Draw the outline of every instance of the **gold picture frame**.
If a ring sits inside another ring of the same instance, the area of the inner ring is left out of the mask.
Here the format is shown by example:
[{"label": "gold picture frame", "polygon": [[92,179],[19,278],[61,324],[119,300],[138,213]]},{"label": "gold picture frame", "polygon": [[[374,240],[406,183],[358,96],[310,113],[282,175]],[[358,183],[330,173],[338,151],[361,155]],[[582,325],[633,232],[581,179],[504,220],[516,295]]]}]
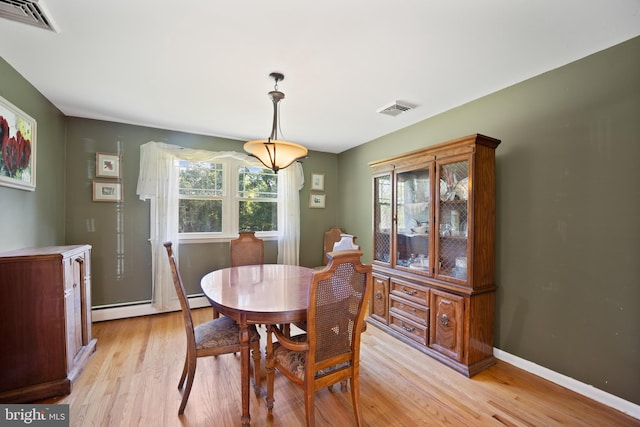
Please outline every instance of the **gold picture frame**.
[{"label": "gold picture frame", "polygon": [[309,208],[312,208],[321,209],[325,208],[326,196],[325,194],[310,194],[309,204]]},{"label": "gold picture frame", "polygon": [[96,177],[103,178],[121,178],[121,154],[116,154],[97,152],[96,155]]},{"label": "gold picture frame", "polygon": [[122,202],[122,183],[114,181],[103,181],[93,180],[93,202]]},{"label": "gold picture frame", "polygon": [[311,178],[311,189],[314,190],[320,191],[324,191],[324,174],[316,173],[312,173]]}]

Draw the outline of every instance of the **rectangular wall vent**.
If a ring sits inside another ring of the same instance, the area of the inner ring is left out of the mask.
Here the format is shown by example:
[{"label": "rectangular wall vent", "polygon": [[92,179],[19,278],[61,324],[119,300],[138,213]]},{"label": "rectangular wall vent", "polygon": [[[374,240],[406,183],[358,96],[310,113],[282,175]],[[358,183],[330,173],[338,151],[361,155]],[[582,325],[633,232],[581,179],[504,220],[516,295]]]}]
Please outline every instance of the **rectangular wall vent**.
[{"label": "rectangular wall vent", "polygon": [[379,113],[392,116],[396,116],[403,113],[416,107],[415,105],[402,101],[396,101],[396,102],[388,106],[376,111]]},{"label": "rectangular wall vent", "polygon": [[37,0],[0,0],[0,17],[22,23],[31,25],[48,30],[55,31],[51,20],[46,15],[41,5],[39,5]]}]

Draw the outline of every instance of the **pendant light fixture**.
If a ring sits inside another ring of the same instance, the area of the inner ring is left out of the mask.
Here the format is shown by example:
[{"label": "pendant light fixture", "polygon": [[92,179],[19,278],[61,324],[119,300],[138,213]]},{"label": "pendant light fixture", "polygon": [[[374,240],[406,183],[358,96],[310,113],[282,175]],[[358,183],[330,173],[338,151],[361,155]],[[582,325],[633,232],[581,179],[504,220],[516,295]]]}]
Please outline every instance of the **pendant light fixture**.
[{"label": "pendant light fixture", "polygon": [[280,73],[274,72],[269,75],[275,80],[274,90],[269,92],[268,94],[272,101],[274,110],[272,128],[270,136],[266,139],[249,141],[244,144],[244,150],[257,159],[267,167],[271,169],[276,173],[280,170],[289,166],[295,161],[307,156],[308,150],[304,147],[295,143],[282,140],[278,140],[278,136],[277,132],[279,127],[278,114],[278,103],[285,97],[284,93],[278,91],[278,82],[284,80],[284,75]]}]

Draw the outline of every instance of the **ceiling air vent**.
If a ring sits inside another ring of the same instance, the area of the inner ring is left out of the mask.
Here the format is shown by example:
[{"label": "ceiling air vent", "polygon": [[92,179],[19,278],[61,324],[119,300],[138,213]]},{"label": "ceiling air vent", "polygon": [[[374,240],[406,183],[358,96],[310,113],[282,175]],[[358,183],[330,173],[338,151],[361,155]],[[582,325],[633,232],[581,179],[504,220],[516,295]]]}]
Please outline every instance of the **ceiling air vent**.
[{"label": "ceiling air vent", "polygon": [[53,31],[55,31],[51,20],[46,15],[42,5],[39,5],[37,0],[0,0],[0,17],[23,23],[29,24],[41,28]]},{"label": "ceiling air vent", "polygon": [[412,109],[417,106],[403,101],[396,101],[396,102],[388,106],[376,111],[379,113],[392,116],[396,116],[407,111]]}]

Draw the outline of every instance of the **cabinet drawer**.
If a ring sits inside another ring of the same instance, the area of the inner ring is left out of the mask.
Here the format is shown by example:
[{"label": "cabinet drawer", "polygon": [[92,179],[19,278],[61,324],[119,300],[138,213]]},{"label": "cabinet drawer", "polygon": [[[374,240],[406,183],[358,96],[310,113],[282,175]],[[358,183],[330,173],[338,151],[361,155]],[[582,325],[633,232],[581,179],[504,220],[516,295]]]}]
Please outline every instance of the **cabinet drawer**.
[{"label": "cabinet drawer", "polygon": [[390,327],[393,329],[401,333],[411,339],[423,345],[427,344],[428,327],[424,325],[402,316],[395,312],[389,312]]},{"label": "cabinet drawer", "polygon": [[429,308],[419,304],[406,300],[395,295],[390,295],[390,311],[391,311],[427,326],[429,321]]},{"label": "cabinet drawer", "polygon": [[425,287],[407,282],[397,281],[392,279],[390,293],[398,296],[410,301],[427,306],[429,305],[429,289]]}]

